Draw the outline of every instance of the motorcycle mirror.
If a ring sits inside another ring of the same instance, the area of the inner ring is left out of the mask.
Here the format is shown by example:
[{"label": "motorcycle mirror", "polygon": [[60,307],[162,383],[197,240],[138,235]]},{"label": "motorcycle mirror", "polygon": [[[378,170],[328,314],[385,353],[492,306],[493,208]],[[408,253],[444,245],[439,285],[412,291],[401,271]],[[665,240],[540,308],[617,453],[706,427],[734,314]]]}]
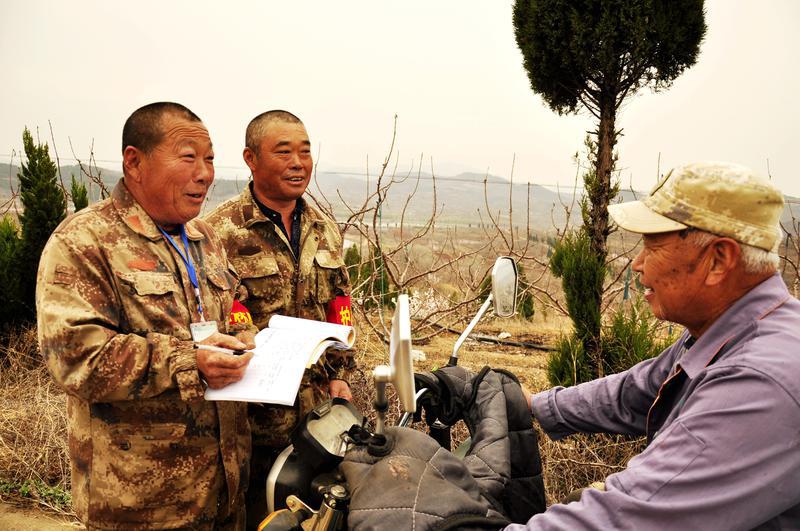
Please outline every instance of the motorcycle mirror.
[{"label": "motorcycle mirror", "polygon": [[497,258],[491,272],[492,285],[491,292],[477,313],[459,337],[454,345],[453,352],[448,362],[448,366],[456,366],[458,362],[458,351],[475,326],[488,309],[489,305],[493,303],[495,314],[499,317],[509,317],[514,315],[516,309],[517,287],[518,275],[516,265],[512,257],[502,256]]},{"label": "motorcycle mirror", "polygon": [[374,403],[376,414],[376,434],[384,433],[385,414],[388,408],[388,402],[385,389],[387,383],[393,383],[403,410],[412,413],[416,411],[415,393],[411,352],[411,333],[408,295],[404,294],[398,296],[394,315],[392,321],[390,340],[390,366],[380,365],[375,367],[373,371],[373,377],[376,387],[376,399]]},{"label": "motorcycle mirror", "polygon": [[497,317],[510,317],[514,315],[516,310],[516,306],[518,285],[518,274],[516,265],[512,257],[504,256],[497,258],[491,273],[492,283],[492,296],[494,304],[494,312]]},{"label": "motorcycle mirror", "polygon": [[396,307],[392,322],[390,341],[390,366],[392,374],[392,381],[397,393],[403,410],[412,413],[416,411],[415,392],[413,373],[413,366],[411,354],[411,330],[408,294],[398,295]]}]

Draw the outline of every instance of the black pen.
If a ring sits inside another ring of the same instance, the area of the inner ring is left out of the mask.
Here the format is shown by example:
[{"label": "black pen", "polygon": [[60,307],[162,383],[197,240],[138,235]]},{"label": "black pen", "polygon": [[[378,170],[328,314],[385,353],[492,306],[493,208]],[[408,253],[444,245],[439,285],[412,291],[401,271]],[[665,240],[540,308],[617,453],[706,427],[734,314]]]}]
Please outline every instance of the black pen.
[{"label": "black pen", "polygon": [[194,347],[196,349],[201,349],[224,353],[239,356],[244,354],[247,352],[252,352],[251,350],[237,349],[231,349],[217,346],[209,345],[195,344]]}]

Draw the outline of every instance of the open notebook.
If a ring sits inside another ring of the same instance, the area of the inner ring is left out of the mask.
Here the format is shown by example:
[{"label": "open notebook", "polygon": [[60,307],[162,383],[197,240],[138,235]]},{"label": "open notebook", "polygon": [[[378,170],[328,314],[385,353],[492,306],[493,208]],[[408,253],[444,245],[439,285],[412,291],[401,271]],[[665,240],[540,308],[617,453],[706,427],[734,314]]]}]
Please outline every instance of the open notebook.
[{"label": "open notebook", "polygon": [[221,389],[207,389],[205,393],[206,400],[221,400],[255,402],[292,405],[295,401],[304,370],[310,367],[330,348],[344,350],[352,348],[355,338],[355,331],[353,327],[304,319],[275,315],[269,320],[268,327],[257,333],[255,353],[250,362],[242,380]]}]

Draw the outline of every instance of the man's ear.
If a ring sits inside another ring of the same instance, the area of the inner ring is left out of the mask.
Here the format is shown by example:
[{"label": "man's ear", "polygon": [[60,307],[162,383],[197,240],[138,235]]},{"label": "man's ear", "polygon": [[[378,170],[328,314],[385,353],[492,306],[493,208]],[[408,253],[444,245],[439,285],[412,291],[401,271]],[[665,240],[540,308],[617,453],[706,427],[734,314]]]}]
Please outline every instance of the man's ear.
[{"label": "man's ear", "polygon": [[706,280],[706,285],[719,285],[737,266],[740,260],[741,252],[741,247],[735,240],[728,238],[719,238],[711,244],[709,249],[711,264]]},{"label": "man's ear", "polygon": [[243,158],[248,167],[252,173],[255,169],[257,160],[257,153],[253,152],[249,147],[245,147],[243,151]]},{"label": "man's ear", "polygon": [[141,181],[142,169],[141,167],[144,161],[144,155],[138,148],[131,146],[126,146],[123,152],[123,163],[124,173],[126,177],[130,177],[132,181],[139,183]]}]

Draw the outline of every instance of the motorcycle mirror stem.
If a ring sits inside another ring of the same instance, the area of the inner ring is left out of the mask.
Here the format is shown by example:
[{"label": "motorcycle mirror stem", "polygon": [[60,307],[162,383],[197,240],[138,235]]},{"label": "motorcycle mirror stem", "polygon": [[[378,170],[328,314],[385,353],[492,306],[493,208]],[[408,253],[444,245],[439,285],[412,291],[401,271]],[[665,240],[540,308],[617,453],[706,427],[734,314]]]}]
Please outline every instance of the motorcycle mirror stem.
[{"label": "motorcycle mirror stem", "polygon": [[448,362],[448,366],[456,366],[458,363],[458,351],[475,326],[480,320],[488,309],[492,301],[493,297],[491,292],[477,313],[466,328],[459,337],[454,345],[453,352]]},{"label": "motorcycle mirror stem", "polygon": [[384,433],[385,429],[385,415],[388,408],[388,400],[386,394],[386,384],[392,381],[393,372],[389,366],[379,365],[373,371],[373,378],[376,389],[376,398],[373,404],[376,414],[376,424],[375,433],[380,435]]}]

